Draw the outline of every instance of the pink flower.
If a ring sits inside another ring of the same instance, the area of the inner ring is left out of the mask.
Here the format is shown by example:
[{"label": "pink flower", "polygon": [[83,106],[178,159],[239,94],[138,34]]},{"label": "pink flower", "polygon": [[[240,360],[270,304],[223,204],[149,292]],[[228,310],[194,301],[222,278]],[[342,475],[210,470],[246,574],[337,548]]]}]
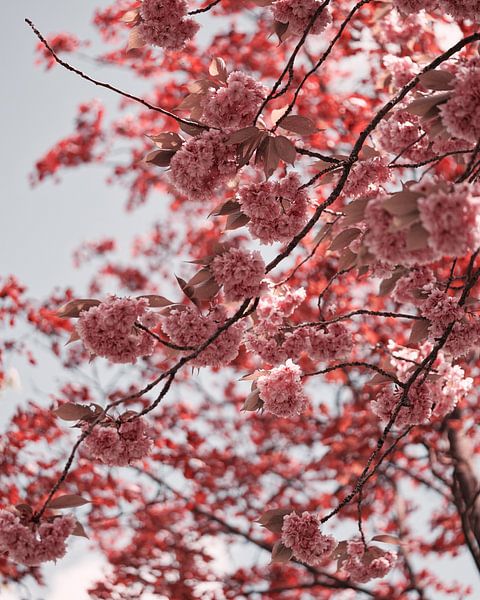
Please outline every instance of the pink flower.
[{"label": "pink flower", "polygon": [[458,20],[469,19],[475,22],[480,22],[480,0],[439,0],[441,8]]},{"label": "pink flower", "polygon": [[270,292],[261,297],[256,312],[257,320],[254,327],[248,332],[245,338],[245,344],[248,350],[257,354],[266,362],[272,365],[283,363],[288,359],[297,360],[303,352],[308,349],[308,337],[306,328],[289,330],[287,318],[293,314],[297,308],[305,299],[306,293],[303,288],[293,289],[286,286],[280,287],[271,287]]},{"label": "pink flower", "polygon": [[401,264],[406,266],[427,264],[433,261],[436,255],[432,250],[428,248],[420,250],[408,250],[407,241],[407,229],[395,229],[393,217],[382,207],[386,197],[380,196],[371,200],[368,204],[365,211],[365,221],[369,228],[365,237],[365,242],[369,250],[377,260],[393,265]]},{"label": "pink flower", "polygon": [[112,295],[97,306],[82,312],[76,326],[78,334],[88,351],[95,355],[104,357],[115,363],[135,363],[138,357],[152,355],[154,347],[154,339],[146,333],[135,328],[134,324],[147,316],[148,303],[146,299],[118,298]]},{"label": "pink flower", "polygon": [[[322,0],[278,0],[273,3],[272,8],[275,20],[289,25],[289,32],[299,36],[303,35],[307,28],[315,13],[322,5]],[[331,22],[331,16],[328,8],[324,8],[319,14],[309,32],[312,34],[320,34]]]},{"label": "pink flower", "polygon": [[473,320],[467,320],[457,321],[454,325],[452,330],[443,348],[444,352],[451,357],[456,358],[467,355],[478,347],[480,340],[480,321],[476,318]]},{"label": "pink flower", "polygon": [[321,524],[319,516],[305,511],[300,515],[294,512],[284,517],[282,529],[282,534],[281,541],[286,547],[291,549],[295,558],[311,566],[318,566],[323,564],[329,560],[330,556],[337,546],[337,542],[333,536],[323,534],[321,531]]},{"label": "pink flower", "polygon": [[436,402],[433,413],[435,417],[442,418],[452,412],[455,407],[473,387],[473,379],[465,376],[463,369],[457,365],[452,365],[446,362],[443,362],[437,369],[438,373],[441,377],[439,384],[441,391],[436,398]]},{"label": "pink flower", "polygon": [[378,23],[379,27],[378,34],[379,40],[383,43],[395,43],[401,45],[418,38],[423,32],[427,24],[427,21],[423,13],[413,13],[408,16],[400,15],[398,11],[394,9],[389,11]]},{"label": "pink flower", "polygon": [[[459,66],[456,72],[454,82],[454,86],[451,97],[445,103],[440,106],[440,112],[442,121],[448,132],[453,136],[474,143],[480,138],[480,58],[473,58],[465,64]],[[480,16],[477,10],[477,18]]]},{"label": "pink flower", "polygon": [[260,106],[267,93],[266,87],[256,81],[250,76],[240,71],[234,71],[228,77],[226,86],[218,89],[210,89],[203,104],[203,111],[202,122],[213,127],[223,128],[241,128],[252,124]]},{"label": "pink flower", "polygon": [[[436,395],[433,386],[427,383],[421,385],[416,382],[410,387],[407,396],[407,404],[400,409],[395,421],[396,426],[401,427],[426,423],[430,418],[432,414],[432,408],[436,400]],[[403,389],[393,388],[389,386],[383,389],[371,403],[372,411],[386,423],[390,420],[397,406],[400,402],[404,393]]]},{"label": "pink flower", "polygon": [[346,358],[351,353],[353,345],[352,335],[342,323],[334,323],[324,328],[311,327],[307,329],[308,343],[309,353],[312,358],[323,361]]},{"label": "pink flower", "polygon": [[139,33],[146,43],[162,47],[167,50],[181,50],[185,45],[187,41],[194,37],[200,26],[192,19],[186,17],[188,9],[186,0],[143,0],[140,10],[141,21],[139,25]]},{"label": "pink flower", "polygon": [[256,313],[259,319],[271,325],[275,328],[281,325],[284,319],[290,317],[306,298],[306,292],[304,288],[298,288],[296,289],[285,286],[280,287],[272,287],[269,293],[262,296],[259,302]]},{"label": "pink flower", "polygon": [[416,162],[420,162],[431,157],[432,153],[429,150],[429,143],[421,126],[419,117],[408,113],[407,111],[399,110],[380,122],[376,130],[376,138],[381,147],[388,152],[396,155],[400,154],[404,160]]},{"label": "pink flower", "polygon": [[474,187],[467,183],[461,184],[453,184],[448,187],[434,187],[432,191],[419,199],[418,204],[422,224],[429,234],[429,244],[435,252],[441,255],[461,256],[480,245],[480,198],[474,191]]},{"label": "pink flower", "polygon": [[361,540],[351,540],[346,543],[346,556],[342,556],[340,560],[341,569],[348,575],[351,580],[357,583],[366,583],[371,580],[377,578],[381,578],[388,574],[394,565],[397,559],[396,553],[385,551],[376,546],[369,546],[366,548]]},{"label": "pink flower", "polygon": [[213,197],[216,189],[224,184],[235,175],[237,169],[234,146],[226,144],[227,136],[219,131],[205,131],[197,137],[193,137],[176,152],[170,163],[170,177],[173,184],[178,190],[192,200],[208,200]]},{"label": "pink flower", "polygon": [[72,533],[76,525],[76,520],[71,516],[63,516],[55,518],[51,521],[44,521],[39,524],[31,522],[23,522],[18,516],[7,510],[0,510],[0,552],[8,552],[8,557],[15,562],[29,566],[35,566],[48,561],[55,561],[66,554],[66,540]]},{"label": "pink flower", "polygon": [[257,381],[257,386],[259,390],[261,399],[264,403],[264,409],[273,414],[280,417],[291,417],[302,413],[305,409],[308,402],[307,398],[303,390],[301,378],[302,373],[301,369],[290,360],[287,360],[285,364],[277,367],[273,369],[266,375],[261,376]]},{"label": "pink flower", "polygon": [[383,63],[391,77],[391,81],[394,88],[402,88],[414,77],[418,74],[419,70],[418,66],[409,56],[402,57],[391,55],[386,55],[383,59]]},{"label": "pink flower", "polygon": [[435,283],[436,278],[431,268],[425,267],[414,267],[398,280],[392,293],[393,298],[400,303],[410,303],[414,305],[418,305],[423,302],[423,298],[420,295],[421,290],[424,286]]},{"label": "pink flower", "polygon": [[152,436],[153,432],[143,419],[138,418],[131,421],[117,421],[111,424],[99,424],[95,426],[85,440],[84,444],[87,451],[91,457],[111,466],[126,466],[147,456],[152,448],[153,440]]},{"label": "pink flower", "polygon": [[343,193],[350,198],[358,198],[378,191],[380,185],[388,181],[391,177],[390,170],[384,160],[378,156],[364,161],[357,162],[351,170],[345,185],[343,189]]},{"label": "pink flower", "polygon": [[[196,348],[211,338],[227,319],[226,309],[222,306],[217,306],[206,315],[202,314],[197,308],[184,306],[171,310],[168,316],[162,319],[162,329],[176,345]],[[240,321],[230,326],[227,330],[223,332],[190,363],[194,366],[201,367],[210,366],[215,368],[229,364],[237,357],[245,326],[244,321]],[[192,351],[184,351],[184,356]]]},{"label": "pink flower", "polygon": [[229,301],[236,301],[243,300],[247,298],[257,297],[260,293],[263,279],[265,275],[265,265],[260,253],[256,251],[251,252],[235,248],[232,248],[216,256],[211,263],[210,268],[218,285],[223,287],[225,298]]},{"label": "pink flower", "polygon": [[248,225],[251,234],[259,239],[263,244],[270,244],[276,241],[287,242],[299,232],[305,224],[307,219],[307,207],[308,197],[305,190],[299,190],[300,182],[297,174],[292,173],[277,182],[273,181],[268,181],[257,184],[253,184],[240,188],[238,195],[238,200],[241,205],[243,213],[250,218]]},{"label": "pink flower", "polygon": [[393,5],[404,14],[414,13],[423,10],[429,11],[433,10],[437,8],[438,2],[437,0],[393,0]]},{"label": "pink flower", "polygon": [[256,353],[266,362],[272,365],[282,363],[289,359],[295,360],[299,358],[302,353],[308,349],[308,345],[307,332],[303,329],[297,329],[291,332],[285,331],[278,327],[272,326],[266,321],[260,321],[245,337],[245,344],[248,351]]},{"label": "pink flower", "polygon": [[464,309],[458,305],[457,300],[453,297],[438,289],[433,289],[421,305],[420,309],[421,315],[430,321],[429,331],[431,336],[435,338],[441,337],[450,323],[461,320],[465,315]]}]

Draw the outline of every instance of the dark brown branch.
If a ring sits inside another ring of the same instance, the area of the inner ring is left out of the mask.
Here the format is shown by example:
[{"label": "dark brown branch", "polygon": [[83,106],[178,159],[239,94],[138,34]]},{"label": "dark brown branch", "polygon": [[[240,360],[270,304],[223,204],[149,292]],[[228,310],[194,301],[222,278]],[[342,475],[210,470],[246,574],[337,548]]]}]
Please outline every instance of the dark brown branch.
[{"label": "dark brown branch", "polygon": [[41,42],[51,54],[55,61],[69,71],[74,73],[92,84],[105,88],[133,101],[141,104],[147,108],[153,110],[171,118],[181,124],[208,129],[206,125],[186,119],[184,119],[169,111],[160,107],[156,106],[141,98],[124,91],[108,83],[97,80],[71,65],[59,57],[45,38],[30,19],[26,18],[25,21],[31,28]]},{"label": "dark brown branch", "polygon": [[[331,0],[325,0],[317,9],[310,20],[307,27],[303,33],[287,63],[281,74],[274,84],[270,92],[261,105],[254,120],[254,125],[267,105],[271,100],[282,95],[287,91],[293,77],[293,69],[296,57],[304,44],[309,33],[315,23],[316,20],[327,6],[328,6]],[[283,79],[288,72],[289,76],[288,82],[281,92],[276,93]]]},{"label": "dark brown branch", "polygon": [[305,373],[303,377],[310,377],[318,375],[326,374],[335,370],[347,368],[351,367],[356,368],[365,368],[376,372],[384,377],[389,379],[400,387],[403,387],[404,384],[401,383],[396,376],[375,365],[366,362],[356,361],[346,362],[328,367],[324,369],[315,372]]},{"label": "dark brown branch", "polygon": [[275,128],[281,124],[282,120],[290,114],[296,103],[299,94],[302,88],[310,76],[316,72],[326,60],[341,37],[344,31],[355,14],[362,6],[371,2],[373,0],[361,0],[358,4],[353,7],[341,25],[338,31],[321,57],[314,66],[314,67],[307,72],[300,83],[295,92],[293,98],[286,111],[275,125]]},{"label": "dark brown branch", "polygon": [[[360,135],[343,167],[343,171],[337,184],[327,199],[318,206],[314,214],[304,227],[289,243],[283,251],[267,265],[267,274],[288,256],[298,244],[310,231],[321,216],[324,209],[330,206],[340,196],[349,174],[353,166],[358,159],[361,150],[368,137],[388,113],[407,96],[410,91],[418,84],[420,75],[433,70],[468,45],[480,40],[480,33],[475,33],[462,39],[427,65],[421,72],[406,85],[388,102],[381,108]],[[311,180],[300,187],[305,188],[315,183],[318,176],[314,176]]]},{"label": "dark brown branch", "polygon": [[215,0],[209,4],[205,7],[190,11],[188,14],[190,16],[198,14],[207,12],[213,8],[217,5],[220,4],[221,0]]}]

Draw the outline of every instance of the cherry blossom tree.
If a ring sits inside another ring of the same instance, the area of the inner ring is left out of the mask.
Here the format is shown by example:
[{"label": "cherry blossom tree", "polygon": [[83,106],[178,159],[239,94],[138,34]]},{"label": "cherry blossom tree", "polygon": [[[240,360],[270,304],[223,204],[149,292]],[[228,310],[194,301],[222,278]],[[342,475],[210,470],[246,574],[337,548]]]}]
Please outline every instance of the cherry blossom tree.
[{"label": "cherry blossom tree", "polygon": [[[79,106],[74,130],[45,153],[34,166],[32,185],[61,176],[65,169],[102,163],[109,170],[108,183],[127,189],[127,211],[147,202],[158,204],[160,219],[134,238],[128,266],[117,259],[115,238],[86,241],[74,255],[76,265],[91,263],[92,279],[87,289],[58,288],[46,299],[33,298],[14,274],[0,278],[0,319],[5,333],[0,344],[0,387],[9,385],[12,375],[2,364],[21,354],[40,369],[37,344],[49,347],[62,382],[46,401],[38,399],[15,411],[2,436],[0,507],[0,571],[4,582],[43,581],[43,564],[94,547],[106,557],[108,573],[88,590],[92,599],[158,598],[387,599],[473,598],[465,582],[448,580],[435,566],[437,558],[458,558],[480,572],[480,494],[478,413],[480,319],[477,315],[480,271],[480,2],[451,0],[252,0],[200,2],[181,0],[118,0],[94,13],[93,22],[106,47],[95,60],[125,69],[150,86],[145,98],[136,96],[77,67],[77,52],[89,43],[66,33],[50,36],[25,19],[38,41],[37,61],[58,78],[80,77],[99,93],[120,96],[119,114],[107,115],[99,99]],[[233,555],[220,569],[214,550]]]}]

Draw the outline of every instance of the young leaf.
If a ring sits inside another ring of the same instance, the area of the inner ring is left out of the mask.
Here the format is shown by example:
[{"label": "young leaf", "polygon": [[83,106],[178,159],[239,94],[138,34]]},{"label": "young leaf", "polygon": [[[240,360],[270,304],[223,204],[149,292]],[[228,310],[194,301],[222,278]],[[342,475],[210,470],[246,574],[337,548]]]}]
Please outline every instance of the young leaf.
[{"label": "young leaf", "polygon": [[82,537],[89,539],[89,537],[86,532],[83,525],[78,521],[76,521],[75,527],[71,535]]},{"label": "young leaf", "polygon": [[52,411],[55,415],[63,420],[68,421],[78,421],[82,419],[91,415],[91,410],[86,406],[78,404],[72,403],[67,403],[61,405]]},{"label": "young leaf", "polygon": [[430,324],[429,320],[423,319],[419,319],[414,322],[410,335],[409,340],[409,344],[419,344],[427,338]]},{"label": "young leaf", "polygon": [[287,563],[291,559],[293,554],[292,550],[286,547],[283,543],[279,541],[274,544],[272,551],[272,555],[271,562],[274,563]]},{"label": "young leaf", "polygon": [[73,300],[63,305],[58,309],[56,313],[58,317],[65,318],[75,318],[79,317],[81,312],[85,310],[89,310],[91,307],[96,306],[100,304],[100,300],[90,299],[76,299],[78,300]]},{"label": "young leaf", "polygon": [[214,77],[215,77],[223,82],[226,82],[227,76],[227,72],[226,65],[225,61],[221,58],[216,57],[211,61],[209,68],[209,74]]},{"label": "young leaf", "polygon": [[296,155],[296,150],[294,145],[287,137],[283,136],[278,136],[274,138],[275,149],[278,155],[285,163],[293,165],[295,161]]},{"label": "young leaf", "polygon": [[338,234],[333,241],[329,248],[330,251],[342,250],[345,248],[361,234],[361,230],[357,228],[351,228],[343,231]]},{"label": "young leaf", "polygon": [[310,135],[318,131],[313,122],[309,118],[298,115],[289,115],[279,121],[278,125],[282,128],[300,135]]},{"label": "young leaf", "polygon": [[50,501],[47,505],[48,508],[53,509],[75,508],[76,507],[82,506],[90,502],[78,495],[72,494],[66,494],[58,497]]}]

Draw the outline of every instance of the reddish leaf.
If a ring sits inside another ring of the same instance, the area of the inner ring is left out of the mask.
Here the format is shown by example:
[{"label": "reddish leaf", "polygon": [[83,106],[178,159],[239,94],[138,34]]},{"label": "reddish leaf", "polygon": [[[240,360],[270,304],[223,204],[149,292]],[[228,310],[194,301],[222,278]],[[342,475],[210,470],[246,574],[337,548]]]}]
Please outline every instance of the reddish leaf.
[{"label": "reddish leaf", "polygon": [[66,494],[53,499],[47,504],[47,508],[54,509],[75,508],[76,507],[82,506],[90,502],[78,495],[72,494]]},{"label": "reddish leaf", "polygon": [[140,48],[145,45],[145,41],[140,32],[140,28],[136,26],[131,29],[129,33],[127,48],[127,53]]},{"label": "reddish leaf", "polygon": [[184,142],[184,140],[181,136],[176,133],[172,132],[165,132],[160,134],[147,136],[162,150],[174,150],[176,151],[180,149]]},{"label": "reddish leaf", "polygon": [[141,295],[136,298],[145,298],[148,302],[150,307],[154,308],[165,307],[174,303],[163,296],[157,295]]},{"label": "reddish leaf", "polygon": [[221,58],[216,57],[211,61],[209,68],[209,72],[212,76],[217,78],[224,82],[226,81],[227,77],[227,72],[226,65],[225,61]]},{"label": "reddish leaf", "polygon": [[302,135],[310,135],[318,131],[313,122],[309,118],[298,115],[290,115],[280,120],[278,124],[282,128],[295,133]]},{"label": "reddish leaf", "polygon": [[169,167],[171,160],[175,154],[176,151],[170,150],[155,150],[145,155],[144,162],[160,167]]},{"label": "reddish leaf", "polygon": [[454,75],[448,71],[442,70],[433,70],[420,74],[419,77],[420,81],[423,86],[429,89],[438,90],[438,91],[449,90],[453,88]]},{"label": "reddish leaf", "polygon": [[227,144],[233,144],[231,145],[242,143],[253,138],[257,138],[261,131],[255,126],[251,126],[239,130],[229,135],[227,142]]},{"label": "reddish leaf", "polygon": [[295,161],[296,155],[296,150],[294,145],[289,139],[284,136],[278,136],[274,138],[275,149],[278,155],[285,163],[293,165]]},{"label": "reddish leaf", "polygon": [[409,340],[409,344],[418,344],[424,341],[428,336],[428,332],[430,324],[429,320],[423,319],[419,319],[414,322],[410,335]]},{"label": "reddish leaf", "polygon": [[53,410],[54,414],[63,420],[68,421],[78,421],[86,417],[90,416],[92,412],[89,407],[83,405],[72,403],[67,403],[60,406]]},{"label": "reddish leaf", "polygon": [[283,543],[279,541],[274,544],[272,551],[272,555],[271,562],[274,563],[286,563],[292,558],[293,554],[292,550],[286,547]]},{"label": "reddish leaf", "polygon": [[101,302],[99,300],[91,299],[77,299],[69,302],[60,307],[57,311],[57,316],[63,318],[75,318],[79,317],[81,312],[89,309],[94,306],[98,306]]},{"label": "reddish leaf", "polygon": [[86,532],[83,525],[78,521],[77,521],[71,535],[82,537],[89,539],[89,537]]},{"label": "reddish leaf", "polygon": [[361,234],[361,230],[357,228],[351,228],[343,231],[338,234],[333,241],[329,248],[330,251],[342,250],[345,248]]}]

